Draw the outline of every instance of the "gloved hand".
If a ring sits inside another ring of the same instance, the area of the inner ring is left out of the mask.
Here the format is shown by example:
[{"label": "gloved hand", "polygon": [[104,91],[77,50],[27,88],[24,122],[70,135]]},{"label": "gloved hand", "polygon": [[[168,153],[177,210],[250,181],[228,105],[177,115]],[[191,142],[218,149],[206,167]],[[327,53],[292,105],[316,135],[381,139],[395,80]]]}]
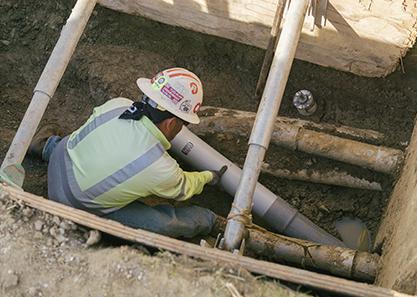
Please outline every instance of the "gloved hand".
[{"label": "gloved hand", "polygon": [[213,178],[208,184],[211,185],[215,185],[219,183],[222,176],[226,171],[229,168],[225,165],[223,166],[222,166],[220,170],[216,171],[217,170],[212,170]]}]

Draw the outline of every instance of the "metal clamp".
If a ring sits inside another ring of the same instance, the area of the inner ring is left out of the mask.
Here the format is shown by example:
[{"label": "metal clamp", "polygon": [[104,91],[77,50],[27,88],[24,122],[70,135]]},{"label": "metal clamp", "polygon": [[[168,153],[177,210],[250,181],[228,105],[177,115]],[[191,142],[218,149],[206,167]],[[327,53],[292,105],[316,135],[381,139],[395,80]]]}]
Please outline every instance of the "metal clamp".
[{"label": "metal clamp", "polygon": [[[210,245],[205,239],[201,239],[200,242],[200,246],[203,247],[210,248],[214,248],[222,250],[224,250],[224,240],[225,240],[222,233],[219,233],[213,246]],[[239,248],[240,249],[235,249],[231,252],[235,255],[244,255],[244,253],[246,246],[246,241],[244,237],[243,239]]]}]

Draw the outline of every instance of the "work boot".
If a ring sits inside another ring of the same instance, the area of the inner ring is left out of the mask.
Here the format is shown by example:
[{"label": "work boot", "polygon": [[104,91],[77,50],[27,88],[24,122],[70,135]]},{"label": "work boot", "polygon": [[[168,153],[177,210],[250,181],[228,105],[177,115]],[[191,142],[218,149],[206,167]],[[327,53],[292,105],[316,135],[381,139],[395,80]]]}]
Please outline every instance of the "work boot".
[{"label": "work boot", "polygon": [[210,234],[211,235],[215,237],[220,233],[224,233],[226,227],[227,221],[226,219],[220,216],[216,215],[215,221],[214,223],[211,231]]},{"label": "work boot", "polygon": [[62,130],[57,124],[53,123],[50,123],[43,126],[36,132],[28,149],[28,154],[39,158],[44,159],[43,157],[43,153],[45,145],[48,139],[52,136],[60,136],[64,135]]}]

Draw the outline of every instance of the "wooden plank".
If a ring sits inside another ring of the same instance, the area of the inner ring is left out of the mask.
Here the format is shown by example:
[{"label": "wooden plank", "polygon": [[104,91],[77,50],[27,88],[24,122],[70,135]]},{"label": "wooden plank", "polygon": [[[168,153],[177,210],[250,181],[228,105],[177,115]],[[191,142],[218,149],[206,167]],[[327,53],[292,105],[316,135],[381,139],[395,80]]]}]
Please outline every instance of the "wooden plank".
[{"label": "wooden plank", "polygon": [[[369,1],[347,0],[331,0],[329,4],[327,13],[328,19],[326,27],[322,28],[317,27],[312,31],[313,16],[307,16],[297,52],[296,58],[318,64],[361,75],[375,77],[384,76],[395,70],[400,59],[415,42],[417,31],[416,21],[417,9],[412,0],[395,0],[389,1],[379,0]],[[263,48],[267,47],[275,11],[279,0],[161,0],[99,0],[100,4],[110,8],[128,13],[142,16],[171,25],[183,27],[192,30],[226,38],[243,43]]]},{"label": "wooden plank", "polygon": [[260,101],[265,87],[266,82],[273,60],[273,58],[278,41],[278,33],[280,29],[286,4],[286,0],[278,0],[277,7],[274,19],[273,21],[270,35],[263,62],[257,84],[254,96],[256,101]]},{"label": "wooden plank", "polygon": [[197,245],[142,230],[127,227],[117,222],[95,216],[87,212],[69,207],[43,198],[6,185],[7,184],[0,184],[0,199],[10,199],[21,202],[29,206],[94,229],[128,240],[142,244],[201,259],[231,265],[242,267],[254,273],[304,285],[314,288],[342,294],[350,296],[389,297],[396,296],[410,296],[395,291],[371,285],[356,282],[277,264],[253,259],[245,256],[234,255],[228,252],[210,248],[201,247]]}]

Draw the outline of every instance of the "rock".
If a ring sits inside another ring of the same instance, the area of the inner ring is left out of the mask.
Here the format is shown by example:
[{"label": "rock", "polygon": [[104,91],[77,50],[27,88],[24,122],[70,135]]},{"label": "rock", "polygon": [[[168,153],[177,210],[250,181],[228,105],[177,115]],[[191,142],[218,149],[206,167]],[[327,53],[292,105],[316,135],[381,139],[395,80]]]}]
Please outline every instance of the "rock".
[{"label": "rock", "polygon": [[56,224],[58,227],[60,225],[61,221],[59,217],[58,216],[54,216],[52,220],[54,224]]},{"label": "rock", "polygon": [[35,221],[34,226],[35,230],[38,231],[42,231],[43,225],[44,227],[44,222],[40,220],[36,220],[38,221]]},{"label": "rock", "polygon": [[329,213],[330,213],[330,211],[324,204],[320,204],[318,208],[320,212]]},{"label": "rock", "polygon": [[61,234],[57,234],[59,235],[55,236],[55,239],[59,242],[57,243],[62,243],[68,241],[68,238]]},{"label": "rock", "polygon": [[68,264],[69,263],[73,262],[75,258],[75,257],[71,255],[67,255],[64,259],[64,262]]},{"label": "rock", "polygon": [[30,287],[27,291],[27,295],[25,296],[32,297],[38,297],[43,296],[42,291],[38,288],[34,287]]},{"label": "rock", "polygon": [[73,229],[73,225],[75,225],[75,224],[69,221],[65,220],[63,220],[59,225],[60,229],[67,230],[71,230]]},{"label": "rock", "polygon": [[3,191],[1,191],[0,194],[0,200],[5,201],[5,200],[9,200],[10,198],[9,194],[7,192]]},{"label": "rock", "polygon": [[78,229],[78,226],[74,223],[72,221],[68,221],[69,226],[70,224],[71,230],[75,230],[74,231]]},{"label": "rock", "polygon": [[58,226],[54,226],[49,229],[49,234],[56,240],[54,243],[55,246],[63,242],[69,241],[68,240],[68,239],[65,235],[65,230],[61,228],[56,227]]},{"label": "rock", "polygon": [[54,226],[49,229],[49,234],[55,238],[58,234],[58,228]]},{"label": "rock", "polygon": [[22,211],[23,216],[27,218],[31,218],[33,216],[34,212],[32,208],[24,208]]},{"label": "rock", "polygon": [[139,281],[141,281],[143,278],[144,274],[142,271],[138,274],[137,279]]},{"label": "rock", "polygon": [[97,244],[101,239],[101,232],[97,230],[91,230],[89,233],[88,240],[87,238],[86,244],[87,246],[91,246]]},{"label": "rock", "polygon": [[10,41],[6,40],[0,40],[0,41],[3,45],[8,46],[10,43]]},{"label": "rock", "polygon": [[42,239],[43,238],[43,234],[40,232],[38,231],[34,233],[34,239]]},{"label": "rock", "polygon": [[2,287],[5,289],[9,289],[17,286],[19,282],[19,278],[17,274],[14,271],[10,270],[9,270],[5,276],[4,274],[4,278],[2,281]]},{"label": "rock", "polygon": [[52,238],[48,238],[46,244],[46,245],[50,247],[53,246],[54,242]]}]

